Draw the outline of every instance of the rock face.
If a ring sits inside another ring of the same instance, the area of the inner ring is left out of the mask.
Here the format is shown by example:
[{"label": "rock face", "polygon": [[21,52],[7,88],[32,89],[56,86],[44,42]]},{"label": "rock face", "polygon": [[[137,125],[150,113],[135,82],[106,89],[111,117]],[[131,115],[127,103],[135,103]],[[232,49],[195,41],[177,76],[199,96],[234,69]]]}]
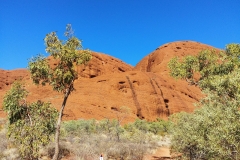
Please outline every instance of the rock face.
[{"label": "rock face", "polygon": [[[141,60],[135,67],[133,67],[111,56],[100,53],[93,52],[93,58],[88,65],[76,68],[80,76],[75,83],[75,90],[68,99],[64,114],[64,119],[88,119],[92,118],[99,119],[107,118],[126,117],[124,122],[132,121],[138,118],[149,120],[154,120],[157,118],[162,118],[166,119],[171,114],[182,111],[192,112],[194,108],[193,103],[197,102],[202,97],[200,89],[195,86],[188,85],[187,82],[180,80],[176,80],[169,76],[169,71],[167,65],[170,59],[176,56],[195,55],[200,51],[204,49],[213,49],[213,47],[195,42],[187,41],[183,41],[164,44],[166,45],[161,46]],[[60,108],[63,98],[61,94],[54,91],[53,92],[50,86],[46,86],[42,87],[33,85],[31,81],[30,76],[26,69],[9,71],[0,70],[0,104],[2,104],[2,100],[4,95],[16,78],[25,80],[25,86],[29,93],[28,101],[34,101],[38,100],[49,101],[58,109]],[[131,110],[128,114],[120,112],[122,105],[127,107]],[[50,57],[48,59],[52,65],[57,64]],[[5,116],[2,110],[0,110],[0,116]]]},{"label": "rock face", "polygon": [[181,57],[188,55],[194,55],[198,54],[201,50],[210,49],[208,50],[214,49],[218,50],[217,49],[207,45],[201,43],[190,41],[181,41],[177,42],[174,42],[165,44],[159,47],[154,51],[145,57],[136,65],[135,70],[137,70],[147,72],[159,73],[163,74],[167,73],[168,75],[168,70],[167,65],[171,58],[176,57],[176,56]]},{"label": "rock face", "polygon": [[[128,71],[130,71],[134,68],[120,60],[108,55],[101,53],[92,52],[92,58],[90,62],[86,66],[82,65],[83,66],[77,66],[76,70],[77,70],[79,76],[82,77],[89,78],[93,78],[101,75],[115,73],[120,73]],[[51,57],[48,58],[48,59],[50,66],[54,67],[58,62]]]}]

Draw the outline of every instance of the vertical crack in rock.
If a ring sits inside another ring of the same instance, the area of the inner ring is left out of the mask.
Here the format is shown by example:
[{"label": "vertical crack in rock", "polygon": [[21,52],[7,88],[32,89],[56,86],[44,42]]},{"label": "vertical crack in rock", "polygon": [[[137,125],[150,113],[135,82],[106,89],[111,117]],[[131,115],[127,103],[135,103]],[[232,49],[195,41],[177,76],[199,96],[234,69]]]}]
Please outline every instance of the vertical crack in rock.
[{"label": "vertical crack in rock", "polygon": [[161,101],[159,96],[158,95],[155,85],[153,83],[153,79],[149,77],[150,81],[151,84],[155,94],[156,94],[157,98],[157,110],[158,116],[162,116],[161,115],[164,111],[162,107],[161,109]]},{"label": "vertical crack in rock", "polygon": [[[188,106],[178,93],[177,93],[175,90],[174,95],[176,95],[176,97],[178,100],[182,105],[183,106],[187,107]],[[173,96],[172,91],[173,93],[171,86],[169,90],[170,91]],[[163,78],[157,77],[161,79]],[[170,112],[169,113],[170,115]]]},{"label": "vertical crack in rock", "polygon": [[132,91],[132,95],[135,105],[137,109],[137,115],[140,119],[144,119],[144,118],[141,112],[141,108],[139,102],[137,98],[137,95],[134,89],[134,87],[130,80],[130,79],[127,75],[126,77],[129,83],[131,91]]},{"label": "vertical crack in rock", "polygon": [[146,71],[149,72],[151,71],[151,63],[150,54],[148,57],[147,68],[146,66]]},{"label": "vertical crack in rock", "polygon": [[170,111],[168,107],[168,104],[169,100],[164,98],[164,96],[162,90],[155,79],[152,79],[155,83],[159,90],[162,98],[163,99],[167,112],[166,110],[166,115],[169,116],[170,116]]}]

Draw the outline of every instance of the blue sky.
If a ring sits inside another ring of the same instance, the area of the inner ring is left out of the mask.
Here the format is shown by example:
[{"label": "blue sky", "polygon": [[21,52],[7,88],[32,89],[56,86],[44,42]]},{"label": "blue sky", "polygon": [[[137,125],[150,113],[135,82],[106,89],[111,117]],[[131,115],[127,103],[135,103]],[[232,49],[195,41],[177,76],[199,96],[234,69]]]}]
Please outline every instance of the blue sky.
[{"label": "blue sky", "polygon": [[134,66],[143,58],[158,47],[166,43],[183,40],[191,40],[207,44],[219,48],[224,48],[226,44],[233,43],[240,43],[240,1],[238,0],[173,0],[0,0],[0,69],[4,69],[8,70],[27,67],[28,59],[40,53],[47,55],[45,51],[44,41],[43,40],[46,34],[52,31],[57,31],[58,36],[64,40],[64,33],[66,24],[71,23],[77,37],[83,41],[83,47],[91,50],[108,54]]}]

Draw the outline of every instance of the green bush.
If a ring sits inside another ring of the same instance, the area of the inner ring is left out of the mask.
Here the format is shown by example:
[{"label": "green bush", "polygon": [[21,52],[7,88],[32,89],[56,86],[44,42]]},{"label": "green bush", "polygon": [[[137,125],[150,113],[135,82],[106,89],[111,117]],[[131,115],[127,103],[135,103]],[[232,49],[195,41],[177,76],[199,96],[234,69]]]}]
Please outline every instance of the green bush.
[{"label": "green bush", "polygon": [[28,104],[26,100],[27,92],[21,83],[17,82],[12,85],[10,90],[8,91],[4,97],[3,104],[3,108],[6,113],[7,111],[8,126],[7,124],[8,134],[9,138],[12,138],[14,144],[23,159],[37,159],[39,155],[39,149],[43,146],[47,145],[50,142],[51,134],[53,134],[55,130],[55,123],[58,112],[55,108],[51,107],[50,103],[46,103],[39,101],[32,103]]},{"label": "green bush", "polygon": [[145,120],[143,120],[137,119],[134,123],[134,125],[137,129],[146,133],[149,131],[149,126],[150,128],[149,124],[151,124]]},{"label": "green bush", "polygon": [[207,159],[211,160],[219,159],[219,160],[223,159],[227,160],[240,158],[240,113],[239,109],[240,103],[239,101],[235,101],[228,99],[222,99],[221,101],[217,95],[210,95],[201,102],[201,108],[196,110],[193,114],[185,113],[176,114],[171,117],[172,121],[175,123],[172,132],[172,152],[177,152],[184,153],[182,157],[193,159]]},{"label": "green bush", "polygon": [[125,125],[124,128],[127,131],[132,133],[136,131],[137,130],[141,131],[145,133],[150,132],[156,135],[161,135],[163,136],[168,134],[171,127],[171,123],[170,121],[166,121],[161,119],[157,119],[156,121],[149,122],[145,120],[143,120],[137,119],[134,123],[130,123]]},{"label": "green bush", "polygon": [[96,122],[97,121],[93,119],[91,120],[73,120],[64,122],[63,125],[64,130],[69,134],[75,134],[75,135],[80,133],[84,133],[88,134],[95,133],[96,131],[96,126],[97,128]]}]

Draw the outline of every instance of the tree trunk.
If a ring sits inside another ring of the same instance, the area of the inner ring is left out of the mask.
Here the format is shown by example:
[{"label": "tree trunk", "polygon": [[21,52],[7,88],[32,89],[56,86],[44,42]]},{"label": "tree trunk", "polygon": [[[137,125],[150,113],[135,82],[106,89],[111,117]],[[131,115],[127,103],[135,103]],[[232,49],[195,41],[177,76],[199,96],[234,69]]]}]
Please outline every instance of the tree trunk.
[{"label": "tree trunk", "polygon": [[61,109],[59,113],[59,115],[56,126],[55,141],[55,150],[54,155],[52,159],[53,160],[57,160],[59,156],[59,142],[60,128],[62,119],[63,113],[68,97],[70,94],[72,90],[73,86],[72,84],[71,84],[68,89],[64,96],[64,98]]}]

